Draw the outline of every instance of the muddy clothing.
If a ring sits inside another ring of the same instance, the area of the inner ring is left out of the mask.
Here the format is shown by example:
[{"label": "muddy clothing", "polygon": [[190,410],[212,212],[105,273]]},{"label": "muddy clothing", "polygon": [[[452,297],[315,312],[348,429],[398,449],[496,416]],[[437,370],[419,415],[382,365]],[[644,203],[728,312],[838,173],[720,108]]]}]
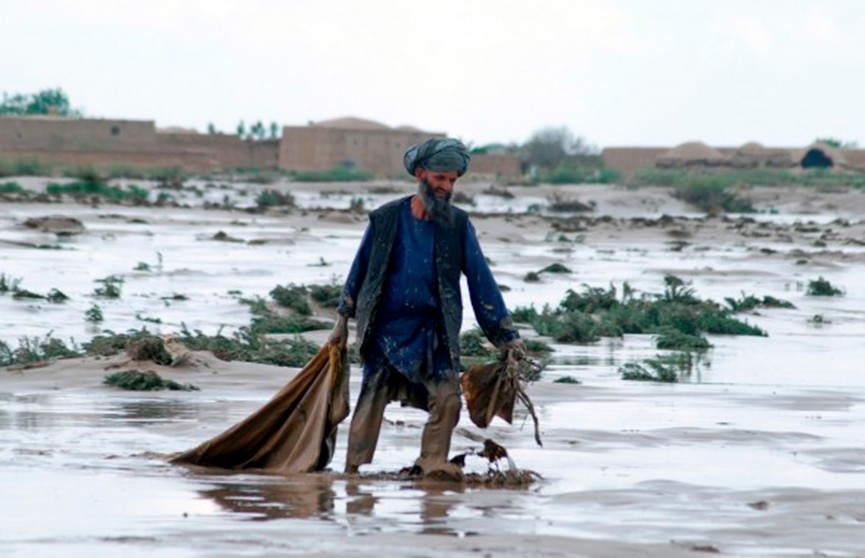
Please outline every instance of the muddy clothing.
[{"label": "muddy clothing", "polygon": [[355,470],[358,465],[372,461],[386,403],[397,400],[430,413],[422,438],[420,465],[446,462],[452,432],[458,420],[461,406],[459,383],[459,334],[462,322],[461,273],[466,275],[471,301],[477,320],[488,339],[496,345],[502,345],[519,337],[479,245],[474,229],[464,211],[454,208],[453,226],[415,218],[411,211],[411,196],[384,205],[370,214],[370,222],[350,271],[338,310],[344,316],[357,318],[357,341],[364,364],[364,379],[350,429],[346,470]]},{"label": "muddy clothing", "polygon": [[357,319],[357,340],[365,366],[365,376],[387,362],[414,383],[423,382],[425,373],[441,379],[446,372],[459,370],[459,333],[462,323],[461,272],[466,275],[471,301],[477,320],[488,339],[497,346],[518,338],[497,285],[483,255],[473,227],[464,211],[454,208],[455,217],[453,227],[418,219],[411,214],[410,196],[384,205],[370,214],[370,222],[350,271],[338,310],[343,315]]}]

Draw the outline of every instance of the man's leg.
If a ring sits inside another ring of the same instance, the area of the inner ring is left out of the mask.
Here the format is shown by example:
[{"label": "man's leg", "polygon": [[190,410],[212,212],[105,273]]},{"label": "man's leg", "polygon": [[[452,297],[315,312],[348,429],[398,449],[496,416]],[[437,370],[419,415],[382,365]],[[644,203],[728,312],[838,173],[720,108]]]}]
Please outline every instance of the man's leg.
[{"label": "man's leg", "polygon": [[345,472],[352,474],[357,472],[360,465],[372,462],[376,447],[386,406],[389,401],[388,379],[390,372],[387,366],[382,366],[368,378],[365,378],[351,421],[349,432]]},{"label": "man's leg", "polygon": [[421,445],[421,454],[416,463],[425,473],[438,469],[447,469],[447,465],[452,433],[459,420],[462,403],[458,375],[450,373],[438,382],[430,381],[426,384],[429,392],[429,416],[423,431]]}]

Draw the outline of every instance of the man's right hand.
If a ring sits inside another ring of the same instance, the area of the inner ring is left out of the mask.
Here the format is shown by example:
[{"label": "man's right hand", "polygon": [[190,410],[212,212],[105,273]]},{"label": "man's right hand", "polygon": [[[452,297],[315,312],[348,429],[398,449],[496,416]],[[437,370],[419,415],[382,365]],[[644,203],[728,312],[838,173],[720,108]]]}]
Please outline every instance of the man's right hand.
[{"label": "man's right hand", "polygon": [[347,343],[348,339],[348,318],[340,314],[338,317],[334,327],[328,339],[327,344],[333,346],[343,345]]}]

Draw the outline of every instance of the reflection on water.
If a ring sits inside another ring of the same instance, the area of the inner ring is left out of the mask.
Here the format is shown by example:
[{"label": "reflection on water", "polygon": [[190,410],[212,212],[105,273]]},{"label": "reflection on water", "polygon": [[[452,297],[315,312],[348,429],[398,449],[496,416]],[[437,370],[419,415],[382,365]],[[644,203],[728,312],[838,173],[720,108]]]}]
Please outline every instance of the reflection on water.
[{"label": "reflection on water", "polygon": [[253,483],[229,481],[201,491],[201,495],[215,501],[223,510],[243,515],[249,520],[260,521],[289,518],[299,519],[316,517],[323,519],[333,518],[334,502],[336,497],[331,480],[324,475],[310,475],[302,478]]},{"label": "reflection on water", "polygon": [[209,486],[199,491],[200,496],[216,503],[220,509],[248,521],[268,521],[290,519],[314,519],[340,522],[347,519],[352,534],[387,531],[458,536],[464,533],[447,524],[459,502],[448,496],[464,493],[464,486],[448,484],[434,484],[427,486],[405,483],[336,476],[329,474],[311,474],[285,477],[269,475],[242,475],[224,480],[209,477]]},{"label": "reflection on water", "polygon": [[187,402],[167,400],[153,400],[151,401],[129,401],[118,404],[116,410],[119,417],[127,419],[152,423],[178,419],[193,418],[197,416],[197,407]]}]

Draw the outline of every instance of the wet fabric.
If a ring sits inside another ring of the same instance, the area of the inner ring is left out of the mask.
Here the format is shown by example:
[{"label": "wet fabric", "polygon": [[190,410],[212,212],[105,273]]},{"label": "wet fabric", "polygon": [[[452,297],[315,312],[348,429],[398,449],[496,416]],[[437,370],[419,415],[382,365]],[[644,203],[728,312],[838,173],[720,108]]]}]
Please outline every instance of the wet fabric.
[{"label": "wet fabric", "polygon": [[466,146],[456,139],[448,138],[431,138],[420,144],[411,146],[404,155],[404,165],[408,173],[413,177],[418,166],[429,170],[438,171],[456,171],[460,177],[467,171],[470,160],[470,155]]},{"label": "wet fabric", "polygon": [[346,346],[323,347],[304,368],[264,406],[239,423],[195,448],[172,458],[171,463],[235,469],[260,469],[283,473],[309,472],[321,470],[332,460],[338,424],[349,414],[348,391],[349,367]]},{"label": "wet fabric", "polygon": [[350,425],[346,463],[346,472],[355,472],[360,465],[372,462],[378,439],[386,404],[397,400],[403,405],[427,411],[429,415],[421,436],[421,453],[417,464],[425,471],[432,469],[433,465],[446,462],[450,447],[452,432],[458,422],[462,405],[458,377],[454,372],[439,380],[426,380],[423,385],[416,385],[410,382],[394,368],[385,363],[369,374],[362,387]]},{"label": "wet fabric", "polygon": [[[448,368],[447,352],[438,335],[438,313],[440,307],[434,260],[435,222],[415,218],[411,213],[410,204],[406,203],[399,208],[399,233],[395,240],[387,273],[388,280],[384,286],[369,357],[370,361],[378,361],[380,356],[412,382],[421,383],[424,379],[420,373],[421,368],[429,370],[437,377]],[[426,366],[418,367],[423,360]]]},{"label": "wet fabric", "polygon": [[[459,278],[461,273],[466,276],[475,316],[483,331],[494,344],[501,345],[518,337],[497,285],[483,255],[474,228],[466,217],[460,219],[462,230],[456,231],[445,229],[430,221],[421,221],[411,215],[409,196],[384,211],[393,212],[394,230],[391,236],[376,230],[389,228],[378,224],[380,215],[371,215],[371,224],[364,236],[346,282],[339,312],[349,317],[354,317],[357,303],[358,336],[365,365],[365,376],[387,361],[416,383],[423,381],[418,371],[423,365],[432,364],[428,369],[437,377],[459,368],[458,335],[462,319]],[[450,235],[459,250],[452,250],[456,261],[444,258],[439,248],[440,235]],[[434,231],[436,240],[431,268],[425,271],[417,268],[427,263],[429,231]],[[410,293],[408,305],[400,300],[407,285],[419,281],[423,283]],[[446,321],[453,322],[455,331],[448,333],[443,325]],[[453,270],[444,275],[443,267]],[[406,265],[414,269],[406,273]]]},{"label": "wet fabric", "polygon": [[474,424],[481,428],[487,428],[496,415],[512,425],[515,403],[518,400],[524,404],[534,423],[535,442],[541,447],[539,423],[533,404],[523,388],[519,367],[520,359],[513,350],[504,350],[496,362],[473,365],[461,376],[460,381],[470,418]]}]

